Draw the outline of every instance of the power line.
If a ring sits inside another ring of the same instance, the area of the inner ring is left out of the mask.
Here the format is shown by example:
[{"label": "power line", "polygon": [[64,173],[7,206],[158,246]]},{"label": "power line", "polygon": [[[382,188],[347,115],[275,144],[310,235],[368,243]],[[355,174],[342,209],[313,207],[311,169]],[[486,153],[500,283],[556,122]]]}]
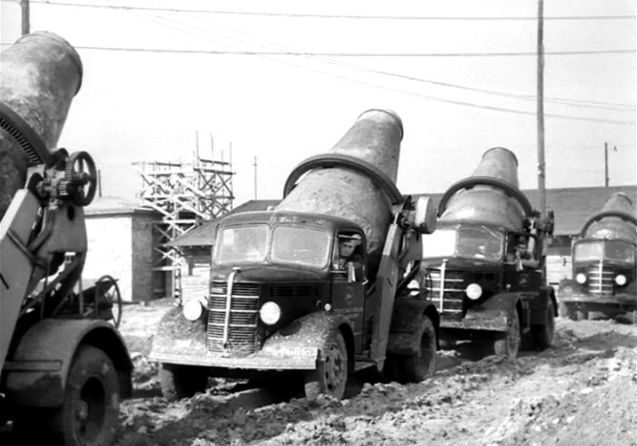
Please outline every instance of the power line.
[{"label": "power line", "polygon": [[[534,115],[534,112],[479,104],[463,101],[445,99],[399,88],[389,87],[344,76],[315,69],[305,66],[273,59],[266,55],[276,56],[285,54],[287,52],[277,51],[239,51],[235,50],[227,51],[174,50],[164,49],[118,48],[100,47],[83,47],[77,46],[78,49],[119,51],[127,51],[148,52],[171,53],[178,52],[192,54],[248,54],[263,57],[277,62],[286,64],[294,67],[329,75],[343,80],[376,88],[388,90],[410,95],[417,96],[439,102],[465,106],[482,109],[526,115]],[[635,122],[609,119],[589,118],[555,114],[547,114],[548,117],[573,120],[598,122],[614,124],[629,125],[635,125]],[[310,53],[296,53],[305,57],[309,57]],[[181,30],[192,34],[189,30]]]},{"label": "power line", "polygon": [[[523,115],[535,116],[535,112],[514,109],[503,107],[484,105],[464,101],[445,99],[412,91],[405,90],[399,88],[389,87],[344,76],[332,73],[327,73],[323,71],[314,69],[297,64],[287,63],[289,65],[294,66],[299,68],[324,74],[329,74],[330,76],[358,84],[414,96],[416,96],[435,101],[445,103],[495,111],[505,112]],[[545,117],[573,120],[579,121],[596,122],[611,124],[628,125],[635,126],[635,121],[620,120],[599,118],[592,118],[572,116],[557,114],[545,114]],[[75,47],[82,49],[92,49],[89,47]]]},{"label": "power line", "polygon": [[[328,58],[320,58],[308,56],[309,59],[337,66],[380,75],[445,87],[504,97],[509,97],[521,100],[536,100],[536,97],[532,95],[485,89],[420,78],[382,70],[378,70]],[[623,103],[592,101],[584,101],[566,98],[553,97],[549,98],[545,97],[544,101],[574,107],[599,108],[604,109],[634,111],[635,105]],[[266,40],[261,37],[214,22],[206,21],[207,24],[213,23],[214,28],[223,28],[253,40],[230,38],[250,45],[268,48],[264,43],[268,44],[270,48],[281,50],[289,50],[290,48]],[[210,27],[203,28],[185,24],[185,23],[155,15],[157,19],[167,20],[173,24],[161,24],[175,30],[180,31],[210,41],[209,37],[193,33],[192,27],[208,34]],[[201,18],[191,14],[189,16],[197,20]],[[148,18],[150,15],[145,14]],[[277,59],[267,58],[271,60]]]},{"label": "power line", "polygon": [[[74,46],[79,49],[110,51],[159,53],[190,54],[225,55],[242,56],[290,56],[295,57],[316,56],[339,57],[461,57],[503,57],[536,56],[535,52],[451,52],[439,53],[417,52],[374,53],[368,52],[332,52],[310,51],[262,51],[240,50],[214,50],[192,49],[146,48],[89,46]],[[605,54],[632,54],[637,53],[635,49],[611,49],[605,50],[561,51],[546,51],[544,55],[557,55],[561,56]]]},{"label": "power line", "polygon": [[[536,96],[527,94],[500,91],[496,90],[480,88],[420,78],[413,76],[381,70],[372,69],[355,65],[332,62],[327,62],[351,67],[359,70],[412,81],[425,83],[433,85],[498,96],[503,97],[508,97],[521,100],[536,100]],[[634,111],[636,107],[632,104],[597,101],[586,101],[564,98],[555,97],[549,98],[545,97],[543,101],[567,106],[619,110]]]},{"label": "power line", "polygon": [[[505,96],[509,96],[521,99],[526,99],[535,100],[535,96],[525,95],[520,95],[462,86],[441,82],[433,81],[377,70],[368,69],[355,65],[340,62],[328,59],[323,59],[308,57],[309,59],[332,64],[339,66],[343,66],[361,71],[368,71],[377,74],[424,82],[442,86],[457,88]],[[212,40],[207,36],[202,36],[192,31],[198,31],[207,32],[209,28],[203,28],[190,25],[164,17],[142,13],[148,19],[158,23],[156,19],[171,22],[160,24],[174,30],[180,31],[190,35],[202,38],[208,41]],[[607,108],[611,108],[614,106],[623,106],[634,109],[634,105],[607,103],[588,101],[584,101],[580,104],[576,100],[556,98],[555,102],[565,101],[572,102],[567,105]],[[360,81],[320,70],[310,68],[302,65],[290,63],[265,56],[259,56],[266,59],[298,68],[329,75],[356,83],[361,83]],[[215,27],[220,27],[247,37],[258,40],[258,46],[267,47],[262,43],[268,43],[270,47],[274,47],[280,49],[287,49],[287,48],[272,42],[264,41],[250,34],[222,25],[215,24]],[[370,83],[362,83],[377,88],[383,89],[386,87]],[[238,41],[252,45],[254,43],[240,38]],[[428,99],[444,101],[445,100],[427,95]],[[396,90],[405,93],[410,93],[405,90]],[[554,117],[559,117],[559,115],[551,115]],[[623,122],[630,123],[628,120]],[[230,37],[234,40],[238,39]]]},{"label": "power line", "polygon": [[[299,13],[256,11],[219,10],[199,9],[167,8],[131,6],[121,5],[92,4],[31,0],[31,3],[53,6],[112,9],[180,13],[191,13],[225,15],[276,17],[325,19],[385,20],[428,21],[536,21],[538,17],[528,16],[415,16],[381,15],[339,14]],[[605,20],[636,20],[634,15],[590,15],[588,16],[561,16],[545,17],[544,20],[576,21]],[[1,0],[5,2],[14,2],[20,0]]]}]

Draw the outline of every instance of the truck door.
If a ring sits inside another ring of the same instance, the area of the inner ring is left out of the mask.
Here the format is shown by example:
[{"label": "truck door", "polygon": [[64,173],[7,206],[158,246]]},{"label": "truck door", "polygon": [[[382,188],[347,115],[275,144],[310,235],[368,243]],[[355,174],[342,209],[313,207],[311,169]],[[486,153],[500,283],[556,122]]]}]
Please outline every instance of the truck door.
[{"label": "truck door", "polygon": [[[333,261],[331,275],[331,291],[333,311],[341,313],[351,321],[354,331],[355,350],[360,351],[363,339],[364,306],[365,288],[364,247],[362,235],[353,233],[344,233],[338,235]],[[346,259],[342,254],[348,255]]]}]

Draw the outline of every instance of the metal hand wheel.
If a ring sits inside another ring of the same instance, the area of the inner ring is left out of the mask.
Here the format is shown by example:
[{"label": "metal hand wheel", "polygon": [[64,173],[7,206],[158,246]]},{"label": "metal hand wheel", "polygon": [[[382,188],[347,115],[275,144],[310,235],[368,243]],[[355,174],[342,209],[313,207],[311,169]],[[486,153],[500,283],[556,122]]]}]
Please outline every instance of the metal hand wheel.
[{"label": "metal hand wheel", "polygon": [[98,316],[103,313],[109,315],[104,319],[112,322],[116,328],[120,325],[122,313],[122,300],[120,291],[116,281],[111,275],[104,275],[96,281],[95,288],[95,300],[98,310]]},{"label": "metal hand wheel", "polygon": [[72,153],[67,163],[66,170],[66,179],[71,182],[73,190],[72,196],[74,204],[78,206],[85,206],[91,203],[95,195],[97,184],[97,173],[94,161],[90,155],[84,151],[81,151]]}]

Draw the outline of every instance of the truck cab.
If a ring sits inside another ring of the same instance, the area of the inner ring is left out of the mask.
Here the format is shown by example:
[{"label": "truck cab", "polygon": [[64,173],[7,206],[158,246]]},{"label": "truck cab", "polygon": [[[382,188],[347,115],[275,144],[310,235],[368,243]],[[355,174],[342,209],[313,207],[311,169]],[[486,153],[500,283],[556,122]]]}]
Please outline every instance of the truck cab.
[{"label": "truck cab", "polygon": [[572,248],[573,267],[572,278],[560,282],[558,291],[561,305],[568,317],[573,320],[587,319],[590,311],[601,312],[610,317],[637,311],[636,253],[637,239],[637,220],[632,209],[632,201],[625,195],[620,193],[610,197],[600,212],[590,218],[584,226],[580,238],[574,241]]},{"label": "truck cab", "polygon": [[[230,355],[253,353],[262,347],[264,339],[295,320],[317,310],[330,309],[350,320],[355,349],[360,352],[363,348],[363,317],[365,302],[365,288],[369,283],[363,270],[358,277],[338,268],[339,256],[339,237],[356,235],[364,242],[356,246],[356,255],[365,260],[364,233],[360,227],[340,218],[288,212],[260,212],[239,214],[227,218],[218,227],[212,258],[211,282],[208,321],[208,344],[213,351],[226,352]],[[228,314],[226,298],[229,286],[233,290]]]},{"label": "truck cab", "polygon": [[443,224],[432,234],[424,236],[423,245],[423,266],[425,273],[425,288],[445,320],[445,326],[453,321],[461,321],[470,309],[479,307],[487,300],[502,290],[515,291],[523,291],[527,289],[536,289],[541,283],[541,273],[537,259],[540,255],[535,249],[527,250],[529,234],[508,231],[502,227],[459,223],[449,225]]}]

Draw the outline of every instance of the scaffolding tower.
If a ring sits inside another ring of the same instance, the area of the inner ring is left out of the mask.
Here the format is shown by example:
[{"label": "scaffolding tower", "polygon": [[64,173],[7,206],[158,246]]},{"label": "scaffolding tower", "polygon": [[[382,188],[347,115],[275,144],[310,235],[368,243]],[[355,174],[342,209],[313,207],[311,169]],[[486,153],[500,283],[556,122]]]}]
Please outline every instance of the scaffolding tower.
[{"label": "scaffolding tower", "polygon": [[178,287],[181,259],[181,253],[167,245],[174,239],[205,222],[222,216],[231,211],[234,199],[232,185],[233,172],[231,162],[204,159],[195,154],[193,163],[157,162],[159,161],[135,163],[141,166],[141,178],[142,182],[140,194],[144,206],[150,207],[161,214],[161,220],[153,224],[153,271],[155,275],[163,275],[152,282],[164,285],[154,289],[154,294],[165,294],[174,290]]}]

